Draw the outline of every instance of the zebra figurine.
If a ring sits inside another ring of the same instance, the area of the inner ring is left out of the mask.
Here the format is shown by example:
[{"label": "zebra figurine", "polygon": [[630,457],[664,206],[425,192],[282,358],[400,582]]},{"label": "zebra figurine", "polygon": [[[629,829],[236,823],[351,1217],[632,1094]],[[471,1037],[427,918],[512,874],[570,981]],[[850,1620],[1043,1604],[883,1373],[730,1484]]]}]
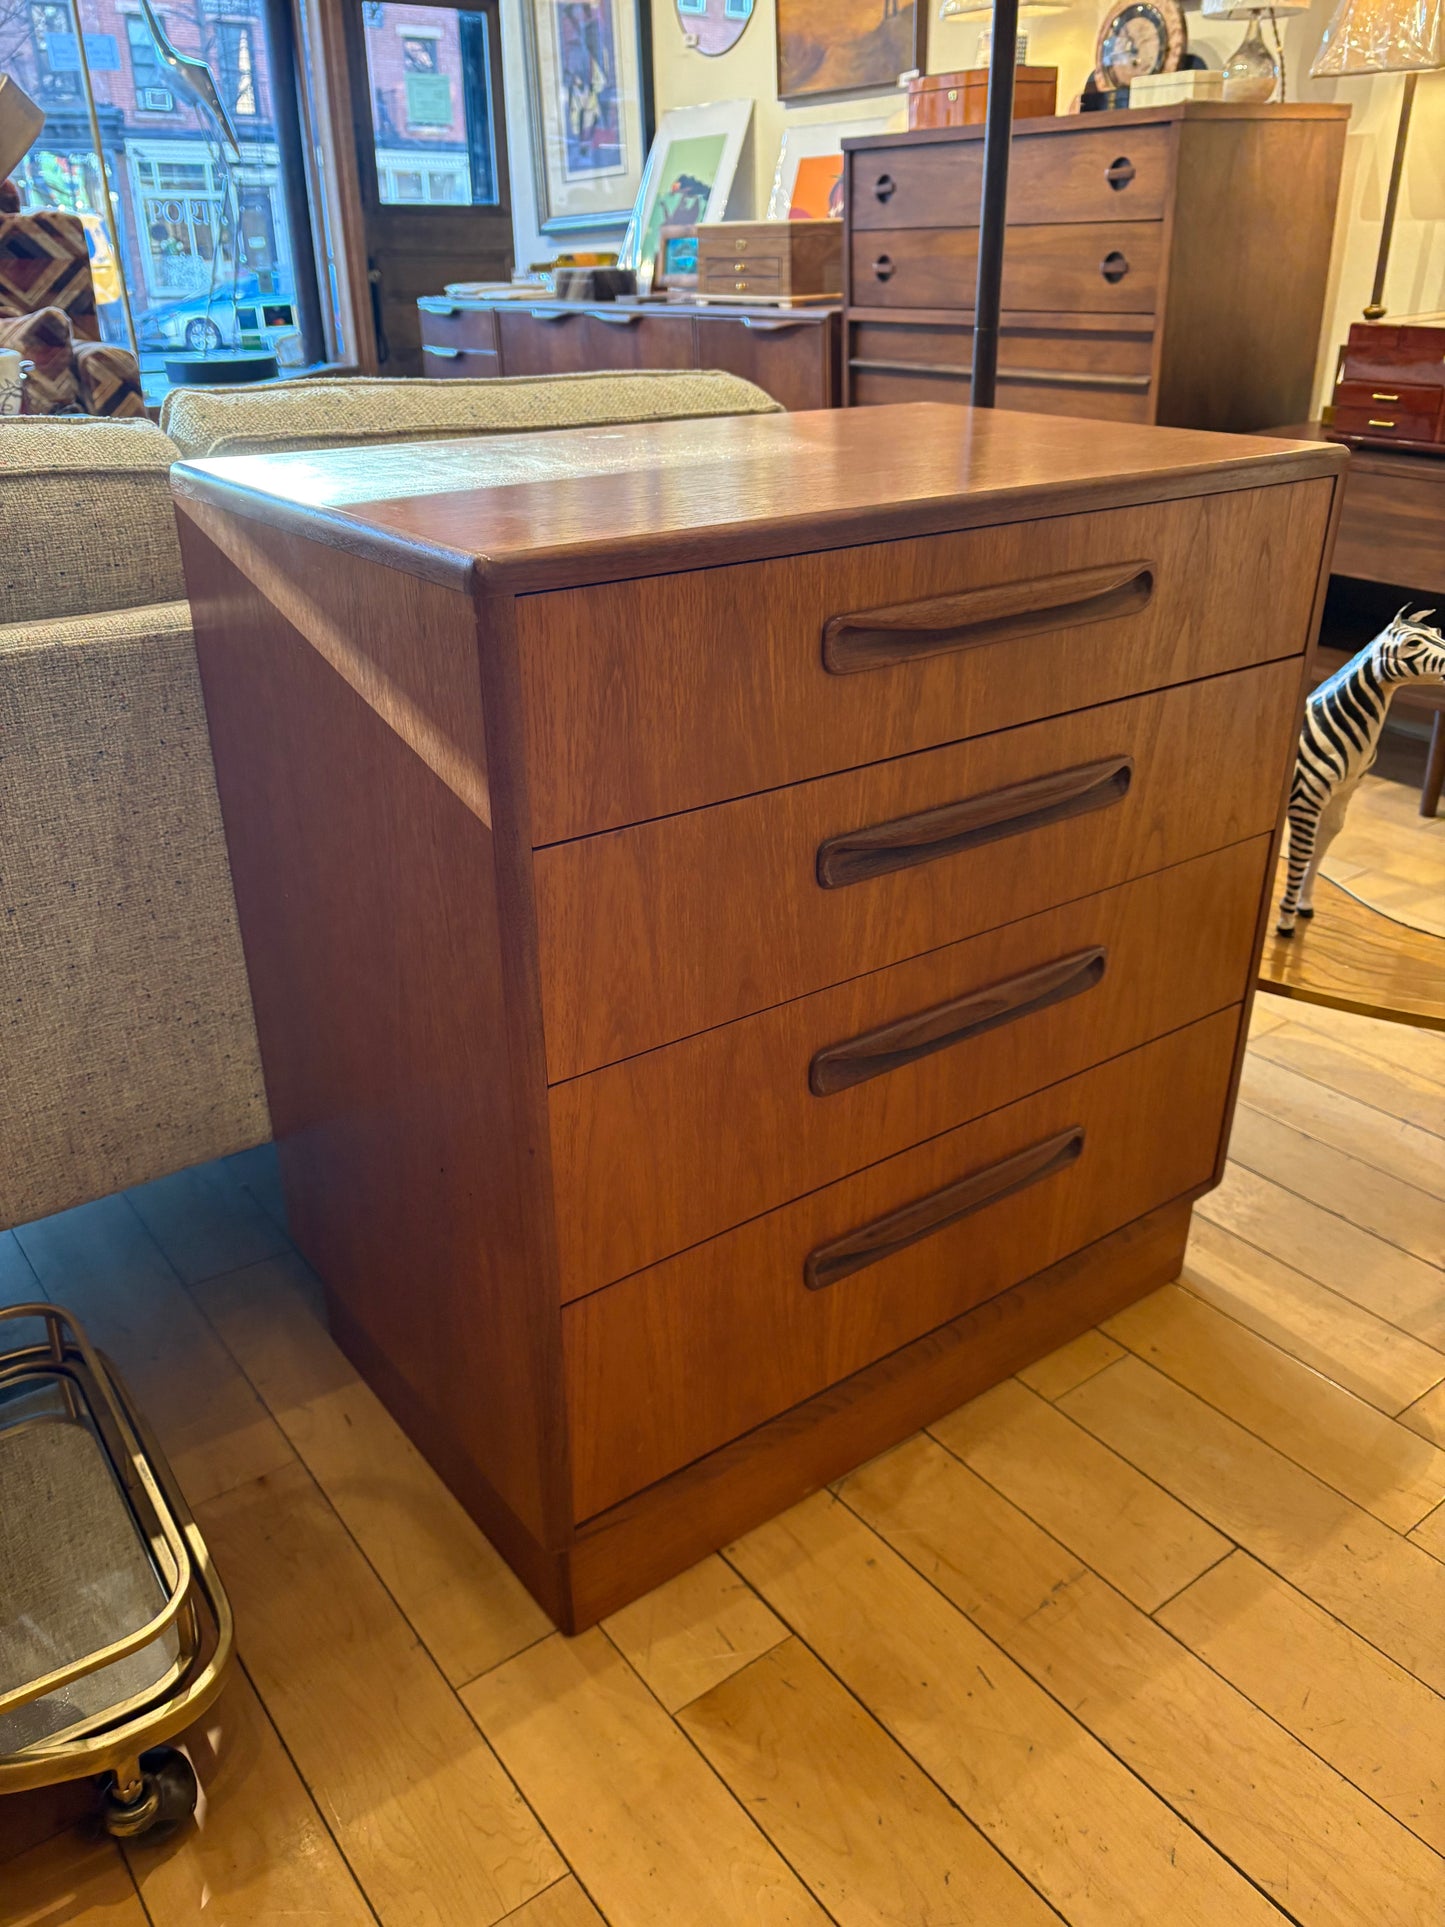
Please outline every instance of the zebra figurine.
[{"label": "zebra figurine", "polygon": [[1313,886],[1319,865],[1341,825],[1353,790],[1374,761],[1391,697],[1399,684],[1445,680],[1445,636],[1424,621],[1435,612],[1426,609],[1408,617],[1403,610],[1373,641],[1312,692],[1307,700],[1288,808],[1288,872],[1277,930],[1281,938],[1293,936],[1296,917],[1312,917]]}]

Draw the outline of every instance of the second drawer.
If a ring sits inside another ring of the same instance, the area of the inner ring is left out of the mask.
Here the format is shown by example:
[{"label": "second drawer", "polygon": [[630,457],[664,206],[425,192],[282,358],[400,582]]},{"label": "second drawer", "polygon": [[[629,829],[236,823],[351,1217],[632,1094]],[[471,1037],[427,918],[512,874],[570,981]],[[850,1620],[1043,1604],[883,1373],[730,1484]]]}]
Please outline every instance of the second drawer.
[{"label": "second drawer", "polygon": [[1301,676],[1298,658],[1266,665],[533,852],[548,1079],[556,1082],[1269,830],[1276,820]]},{"label": "second drawer", "polygon": [[[1006,309],[1049,313],[1154,313],[1158,299],[1162,254],[1162,222],[1113,222],[1010,228],[1003,269],[1002,302]],[[973,308],[977,283],[977,229],[882,230],[854,235],[850,254],[851,304],[858,308]]]},{"label": "second drawer", "polygon": [[926,1138],[1243,999],[1270,838],[1262,836],[553,1087],[549,1102],[563,1299],[574,1299]]},{"label": "second drawer", "polygon": [[1168,1200],[1211,1182],[1240,1019],[1236,1007],[906,1151],[563,1309],[563,1335],[572,1447],[575,1518],[583,1520]]}]

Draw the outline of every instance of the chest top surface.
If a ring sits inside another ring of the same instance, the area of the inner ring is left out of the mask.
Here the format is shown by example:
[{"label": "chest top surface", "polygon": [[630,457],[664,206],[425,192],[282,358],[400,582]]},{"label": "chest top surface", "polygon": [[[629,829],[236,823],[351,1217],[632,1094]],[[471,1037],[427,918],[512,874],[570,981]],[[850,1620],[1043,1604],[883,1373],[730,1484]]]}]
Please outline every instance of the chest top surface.
[{"label": "chest top surface", "polygon": [[917,403],[886,407],[627,425],[181,462],[171,472],[176,493],[199,517],[214,509],[275,525],[457,588],[488,587],[510,593],[732,562],[1330,475],[1344,467],[1346,451],[1325,445]]}]

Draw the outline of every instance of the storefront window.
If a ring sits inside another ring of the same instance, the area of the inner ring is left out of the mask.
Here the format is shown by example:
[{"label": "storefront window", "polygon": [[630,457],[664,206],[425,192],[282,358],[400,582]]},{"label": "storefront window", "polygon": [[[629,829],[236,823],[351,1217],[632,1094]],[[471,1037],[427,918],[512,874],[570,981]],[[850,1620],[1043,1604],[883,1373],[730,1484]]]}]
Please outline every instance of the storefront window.
[{"label": "storefront window", "polygon": [[[37,0],[7,9],[0,0],[0,62],[46,110],[42,136],[15,173],[23,207],[60,207],[80,214],[85,223],[105,338],[136,344],[150,397],[165,392],[165,354],[225,346],[282,349],[282,358],[304,361],[322,352],[321,345],[298,343],[297,250],[310,248],[309,235],[290,232],[273,108],[272,64],[262,0],[167,0],[160,16],[176,50],[206,60],[237,130],[242,160],[229,189],[216,131],[163,64],[136,0]],[[87,74],[100,138],[97,154],[85,84]]]}]

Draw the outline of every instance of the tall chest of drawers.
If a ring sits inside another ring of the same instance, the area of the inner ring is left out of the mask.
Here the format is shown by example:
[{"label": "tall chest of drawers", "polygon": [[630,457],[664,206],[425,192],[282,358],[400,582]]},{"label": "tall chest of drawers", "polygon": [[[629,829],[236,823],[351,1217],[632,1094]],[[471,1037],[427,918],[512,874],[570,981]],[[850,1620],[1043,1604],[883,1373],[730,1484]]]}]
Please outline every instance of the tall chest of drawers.
[{"label": "tall chest of drawers", "polygon": [[1193,1201],[1219,1174],[1343,450],[922,405],[181,465],[175,472],[186,567],[246,954],[294,1237],[322,1275],[336,1337],[559,1623],[578,1629],[1177,1272]]},{"label": "tall chest of drawers", "polygon": [[[1310,416],[1348,111],[1345,105],[1184,103],[1157,109],[1019,121],[1012,142],[997,399],[999,406],[1103,419],[1246,431]],[[855,405],[924,399],[967,401],[984,131],[974,126],[846,141],[845,400]]]}]

